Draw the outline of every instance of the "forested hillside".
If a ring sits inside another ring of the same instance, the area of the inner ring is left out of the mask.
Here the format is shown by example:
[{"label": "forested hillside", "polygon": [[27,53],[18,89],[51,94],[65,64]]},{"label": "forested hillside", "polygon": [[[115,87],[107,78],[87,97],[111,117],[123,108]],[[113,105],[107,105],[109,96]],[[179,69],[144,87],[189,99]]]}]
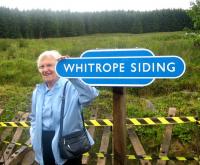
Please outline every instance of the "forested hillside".
[{"label": "forested hillside", "polygon": [[98,33],[137,33],[158,32],[179,31],[185,28],[192,28],[192,23],[191,18],[188,16],[186,11],[181,9],[170,9],[150,11],[146,12],[134,11],[115,11],[93,12],[77,13],[79,12],[62,11],[38,10],[24,11],[20,11],[17,9],[10,9],[2,7],[0,9],[0,38],[36,38],[59,37],[63,37],[83,35]]}]

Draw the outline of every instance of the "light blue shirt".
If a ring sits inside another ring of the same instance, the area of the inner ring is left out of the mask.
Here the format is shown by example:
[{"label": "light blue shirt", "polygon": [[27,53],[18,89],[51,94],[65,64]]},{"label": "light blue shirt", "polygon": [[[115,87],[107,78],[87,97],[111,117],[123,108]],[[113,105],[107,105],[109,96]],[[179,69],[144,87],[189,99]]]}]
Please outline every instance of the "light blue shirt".
[{"label": "light blue shirt", "polygon": [[[43,161],[42,146],[42,142],[41,138],[43,129],[50,130],[55,129],[55,135],[52,141],[52,149],[55,160],[57,165],[62,165],[67,161],[60,157],[58,145],[60,125],[60,114],[62,97],[64,85],[67,81],[65,100],[66,98],[66,102],[64,110],[63,127],[63,135],[65,135],[82,129],[83,125],[82,121],[81,116],[82,107],[89,104],[94,98],[98,96],[98,92],[95,88],[88,85],[79,79],[68,79],[60,78],[54,85],[52,89],[48,91],[46,87],[45,83],[40,84],[36,86],[35,90],[33,91],[32,100],[32,111],[30,115],[31,123],[30,133],[31,137],[31,141],[33,148],[35,152],[35,159],[40,165],[44,165]],[[91,145],[95,144],[93,140],[87,131]]]},{"label": "light blue shirt", "polygon": [[[53,92],[52,94],[53,87],[50,91],[49,89],[46,85],[46,89],[45,89],[46,91],[44,95],[44,99],[42,111],[42,126],[43,130],[49,130],[47,131],[53,130],[51,131],[55,130],[54,126],[53,122],[54,124],[53,117],[52,103],[53,99]],[[56,83],[54,86],[55,88]]]}]

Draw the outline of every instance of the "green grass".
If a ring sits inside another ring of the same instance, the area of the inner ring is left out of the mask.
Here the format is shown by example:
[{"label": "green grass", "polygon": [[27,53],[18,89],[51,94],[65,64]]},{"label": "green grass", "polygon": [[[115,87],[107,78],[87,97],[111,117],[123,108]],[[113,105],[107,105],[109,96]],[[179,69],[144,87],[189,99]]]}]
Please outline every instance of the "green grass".
[{"label": "green grass", "polygon": [[[192,39],[185,36],[183,32],[174,32],[172,33],[158,33],[136,34],[99,34],[79,37],[59,38],[40,39],[36,40],[32,39],[31,40],[27,39],[19,39],[15,40],[9,39],[0,39],[0,59],[1,57],[0,66],[0,84],[11,84],[16,83],[20,85],[27,86],[33,86],[36,82],[41,81],[37,71],[35,62],[38,56],[42,51],[55,49],[59,51],[63,54],[68,54],[71,56],[79,56],[85,51],[90,49],[103,48],[146,48],[151,50],[157,55],[176,55],[180,56],[186,61],[187,69],[183,77],[179,79],[167,81],[163,80],[157,80],[149,87],[139,90],[145,94],[144,90],[148,89],[150,93],[146,94],[154,94],[156,95],[161,94],[161,90],[164,93],[168,92],[184,90],[185,89],[194,91],[199,90],[200,86],[198,82],[200,75],[200,67],[199,65],[200,61],[200,57],[199,50],[193,46]],[[28,81],[24,81],[27,79]]]},{"label": "green grass", "polygon": [[[31,93],[35,86],[35,84],[42,81],[40,76],[36,68],[36,61],[38,56],[42,51],[49,50],[58,50],[63,54],[67,54],[74,57],[78,57],[83,52],[90,49],[103,48],[146,48],[152,50],[157,55],[176,55],[180,56],[185,60],[187,69],[184,75],[180,79],[166,80],[157,80],[149,86],[141,88],[127,88],[127,100],[126,98],[127,114],[128,117],[142,117],[163,116],[167,116],[169,107],[176,107],[177,109],[176,116],[197,116],[200,112],[200,50],[193,46],[192,38],[187,38],[184,34],[184,32],[169,32],[167,33],[126,34],[97,34],[78,37],[60,38],[36,39],[0,39],[0,108],[4,108],[4,113],[1,117],[1,121],[9,121],[17,111],[24,111],[28,110],[28,103],[30,100]],[[99,118],[105,118],[108,114],[112,114],[112,87],[97,87],[100,91],[100,95],[90,107],[86,108],[84,117],[89,118],[92,109],[98,108],[98,112]],[[174,145],[182,144],[185,151],[190,147],[190,151],[195,149],[195,141],[200,137],[196,137],[196,126],[184,124],[175,127],[173,131],[173,140]],[[148,151],[157,151],[162,140],[163,126],[158,126],[154,127],[150,126],[141,126],[136,129],[137,132],[145,146],[148,146]],[[149,101],[153,106],[153,108],[148,105]],[[172,148],[172,153],[176,150]]]}]

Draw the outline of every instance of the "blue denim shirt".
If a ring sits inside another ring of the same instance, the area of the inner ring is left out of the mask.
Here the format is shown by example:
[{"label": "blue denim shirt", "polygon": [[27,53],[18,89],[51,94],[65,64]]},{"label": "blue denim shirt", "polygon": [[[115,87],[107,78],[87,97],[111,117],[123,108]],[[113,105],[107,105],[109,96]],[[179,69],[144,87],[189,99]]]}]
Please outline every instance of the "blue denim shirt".
[{"label": "blue denim shirt", "polygon": [[[54,117],[50,119],[46,118],[45,119],[43,124],[43,112],[42,112],[45,101],[46,86],[45,83],[40,84],[36,86],[35,90],[33,91],[32,100],[32,111],[30,115],[31,122],[31,126],[30,130],[31,140],[35,154],[35,160],[41,165],[43,165],[42,144],[41,138],[42,134],[43,127],[47,126],[45,129],[51,128],[51,123],[49,126],[48,121],[50,124],[53,120],[53,126],[55,130],[55,135],[52,141],[52,149],[56,164],[60,165],[64,164],[67,160],[61,159],[59,151],[58,146],[60,123],[60,119],[61,101],[63,92],[64,84],[68,81],[66,88],[65,105],[64,113],[63,128],[63,134],[68,134],[75,131],[80,130],[83,126],[81,117],[81,113],[82,107],[89,104],[94,98],[98,96],[98,92],[95,88],[88,85],[83,82],[79,79],[70,79],[68,80],[64,78],[59,78],[59,80],[55,83],[53,88],[49,91],[52,99],[51,102],[46,102],[51,104],[52,117]],[[91,145],[93,145],[94,141],[88,133]],[[48,108],[48,104],[46,105]]]}]

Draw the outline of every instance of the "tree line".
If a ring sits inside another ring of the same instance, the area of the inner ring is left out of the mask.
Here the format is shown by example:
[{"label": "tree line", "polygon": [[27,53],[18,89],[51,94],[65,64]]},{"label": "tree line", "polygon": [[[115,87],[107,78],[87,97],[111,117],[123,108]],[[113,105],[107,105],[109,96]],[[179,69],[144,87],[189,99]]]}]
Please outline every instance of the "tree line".
[{"label": "tree line", "polygon": [[185,28],[192,28],[192,22],[186,11],[181,9],[167,9],[151,11],[142,12],[138,11],[113,11],[91,12],[86,12],[82,13],[78,12],[62,11],[40,10],[19,11],[18,9],[11,9],[3,7],[0,7],[0,38],[37,38],[58,37],[62,37],[75,36],[98,33],[139,33],[156,32],[179,31]]}]

